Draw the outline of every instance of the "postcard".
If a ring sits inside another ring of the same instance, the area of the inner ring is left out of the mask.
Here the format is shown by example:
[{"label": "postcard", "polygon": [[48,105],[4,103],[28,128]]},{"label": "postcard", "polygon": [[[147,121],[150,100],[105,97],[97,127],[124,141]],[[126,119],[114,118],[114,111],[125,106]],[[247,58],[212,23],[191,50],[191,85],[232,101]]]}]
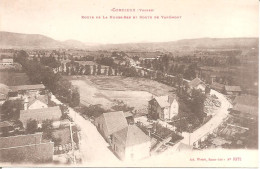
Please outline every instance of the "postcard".
[{"label": "postcard", "polygon": [[0,5],[0,154],[1,167],[147,167],[258,167],[258,94],[259,80],[258,76],[259,48],[259,5],[257,0],[106,0],[1,0]]}]

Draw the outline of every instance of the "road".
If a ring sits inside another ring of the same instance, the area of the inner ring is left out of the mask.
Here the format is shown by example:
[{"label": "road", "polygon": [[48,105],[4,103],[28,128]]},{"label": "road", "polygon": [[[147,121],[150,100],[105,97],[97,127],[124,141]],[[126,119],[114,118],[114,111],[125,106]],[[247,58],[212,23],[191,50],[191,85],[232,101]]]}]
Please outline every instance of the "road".
[{"label": "road", "polygon": [[192,133],[190,134],[187,133],[183,135],[184,137],[184,139],[180,142],[187,144],[189,144],[190,142],[191,145],[198,140],[204,136],[211,132],[219,126],[227,116],[228,114],[228,109],[232,107],[231,103],[226,99],[224,95],[214,90],[211,90],[211,95],[214,94],[218,97],[221,103],[221,106],[217,109],[215,111],[215,116],[212,117],[208,122],[198,129]]},{"label": "road", "polygon": [[[95,126],[88,120],[84,119],[81,115],[76,112],[71,108],[69,108],[69,115],[73,120],[80,128],[81,129],[80,134],[81,141],[80,142],[80,149],[82,161],[82,164],[88,164],[96,166],[109,166],[109,164],[116,164],[121,162],[108,148],[109,145],[103,138],[97,130]],[[57,104],[63,104],[58,100],[52,94],[52,96],[51,100],[55,102]]]}]

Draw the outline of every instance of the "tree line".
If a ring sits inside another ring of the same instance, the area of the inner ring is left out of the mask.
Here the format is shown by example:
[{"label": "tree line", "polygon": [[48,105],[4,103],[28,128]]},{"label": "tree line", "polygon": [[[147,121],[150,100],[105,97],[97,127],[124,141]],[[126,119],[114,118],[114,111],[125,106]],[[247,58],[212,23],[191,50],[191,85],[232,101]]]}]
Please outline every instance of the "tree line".
[{"label": "tree line", "polygon": [[16,62],[20,63],[22,65],[23,69],[29,77],[31,82],[34,84],[39,84],[41,83],[45,85],[47,89],[49,89],[58,99],[72,107],[78,106],[80,102],[80,95],[78,90],[79,89],[74,86],[68,80],[63,77],[58,73],[54,73],[52,68],[48,66],[43,65],[41,62],[39,62],[32,60],[28,60],[28,54],[24,51],[22,50],[18,52],[17,53],[14,58]]}]

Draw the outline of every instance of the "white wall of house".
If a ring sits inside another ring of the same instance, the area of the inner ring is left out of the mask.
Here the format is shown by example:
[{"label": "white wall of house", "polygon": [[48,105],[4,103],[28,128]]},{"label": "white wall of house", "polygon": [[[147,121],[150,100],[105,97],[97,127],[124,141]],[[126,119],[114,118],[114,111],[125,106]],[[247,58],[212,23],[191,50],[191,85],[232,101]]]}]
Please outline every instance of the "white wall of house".
[{"label": "white wall of house", "polygon": [[28,105],[28,109],[35,109],[48,108],[48,105],[38,100],[37,99],[34,103],[29,106]]},{"label": "white wall of house", "polygon": [[179,104],[176,99],[174,99],[171,105],[170,112],[170,119],[171,119],[178,114],[179,108]]},{"label": "white wall of house", "polygon": [[109,140],[109,136],[106,125],[105,120],[103,116],[101,116],[95,119],[95,125],[97,128],[105,138],[105,140],[106,138],[108,142]]},{"label": "white wall of house", "polygon": [[124,161],[127,161],[138,160],[142,159],[146,157],[149,157],[150,155],[151,142],[149,140],[148,142],[144,142],[144,143],[128,147],[126,147],[125,152],[125,156]]}]

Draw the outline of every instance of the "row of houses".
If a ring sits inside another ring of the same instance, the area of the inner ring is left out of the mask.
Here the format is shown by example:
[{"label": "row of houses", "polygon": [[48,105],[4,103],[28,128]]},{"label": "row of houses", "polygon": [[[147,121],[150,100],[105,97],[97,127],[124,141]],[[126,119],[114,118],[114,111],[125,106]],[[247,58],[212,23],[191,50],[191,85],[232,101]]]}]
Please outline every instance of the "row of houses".
[{"label": "row of houses", "polygon": [[[43,84],[38,84],[34,85],[9,86],[3,86],[1,90],[0,89],[2,95],[5,95],[5,100],[19,100],[22,104],[22,106],[17,119],[22,123],[22,128],[16,128],[14,121],[12,119],[4,121],[1,118],[0,125],[1,132],[0,143],[0,156],[1,154],[0,162],[43,162],[52,161],[54,153],[55,154],[65,153],[71,150],[77,144],[71,140],[71,133],[77,133],[74,125],[74,132],[70,131],[70,127],[71,123],[68,119],[63,119],[62,116],[63,114],[59,106],[55,106],[50,104],[50,96],[48,92]],[[42,127],[43,122],[46,120],[51,120],[53,128],[53,137],[57,140],[62,141],[56,145],[52,141],[43,139],[42,136],[43,133],[39,133],[22,135],[13,134],[15,130],[24,130],[27,126],[28,120],[37,120],[38,129]],[[6,136],[2,135],[4,131],[10,134]]]}]

